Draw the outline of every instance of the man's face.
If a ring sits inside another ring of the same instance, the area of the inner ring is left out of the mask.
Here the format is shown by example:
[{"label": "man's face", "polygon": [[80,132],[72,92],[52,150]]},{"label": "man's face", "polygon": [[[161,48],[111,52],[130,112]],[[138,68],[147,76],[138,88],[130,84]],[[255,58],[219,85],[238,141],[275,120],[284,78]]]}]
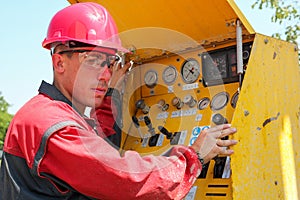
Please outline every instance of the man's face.
[{"label": "man's face", "polygon": [[111,77],[111,70],[108,66],[108,62],[110,58],[109,54],[94,50],[77,49],[72,51],[62,51],[58,53],[63,56],[65,55],[64,63],[65,69],[62,81],[68,97],[68,95],[74,106],[80,110],[84,109],[86,106],[94,108],[99,106],[101,104],[106,92],[108,88],[108,83]]}]

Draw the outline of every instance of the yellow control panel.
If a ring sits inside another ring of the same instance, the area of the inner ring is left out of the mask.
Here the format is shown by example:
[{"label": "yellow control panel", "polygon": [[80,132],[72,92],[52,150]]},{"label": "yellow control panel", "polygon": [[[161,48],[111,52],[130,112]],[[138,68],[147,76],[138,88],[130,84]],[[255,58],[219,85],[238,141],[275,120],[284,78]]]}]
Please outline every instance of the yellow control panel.
[{"label": "yellow control panel", "polygon": [[[201,131],[210,127],[217,125],[231,122],[238,98],[242,79],[237,72],[237,54],[235,41],[220,48],[211,48],[207,50],[203,48],[198,48],[188,51],[161,58],[135,66],[135,72],[129,74],[128,80],[135,80],[127,86],[129,92],[133,88],[131,92],[124,94],[124,99],[128,99],[128,105],[123,109],[125,114],[124,119],[133,119],[124,121],[124,125],[123,129],[124,133],[122,150],[135,150],[142,154],[153,154],[160,155],[165,153],[174,145],[191,145],[199,135]],[[221,196],[230,198],[231,186],[230,187],[231,178],[230,161],[229,157],[219,157],[205,165],[194,187],[191,191],[191,195],[197,191],[205,196]],[[243,55],[244,70],[246,70],[252,46],[252,41],[247,41],[243,46],[242,56]]]}]

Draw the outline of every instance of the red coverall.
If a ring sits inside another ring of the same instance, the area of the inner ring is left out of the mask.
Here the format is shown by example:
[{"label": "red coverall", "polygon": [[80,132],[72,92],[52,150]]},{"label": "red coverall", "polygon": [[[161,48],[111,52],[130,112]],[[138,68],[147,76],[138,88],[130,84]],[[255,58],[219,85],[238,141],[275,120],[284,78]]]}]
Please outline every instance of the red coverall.
[{"label": "red coverall", "polygon": [[[128,150],[122,158],[119,153],[101,137],[94,130],[76,110],[70,106],[70,102],[52,85],[43,82],[40,88],[40,93],[24,105],[16,114],[10,125],[5,142],[0,178],[0,199],[106,199],[148,199],[181,199],[187,194],[201,170],[201,165],[194,150],[188,147],[180,146],[174,146],[166,156],[146,156],[142,157],[136,152]],[[108,96],[106,100],[112,98]],[[112,126],[112,123],[106,125]]]}]

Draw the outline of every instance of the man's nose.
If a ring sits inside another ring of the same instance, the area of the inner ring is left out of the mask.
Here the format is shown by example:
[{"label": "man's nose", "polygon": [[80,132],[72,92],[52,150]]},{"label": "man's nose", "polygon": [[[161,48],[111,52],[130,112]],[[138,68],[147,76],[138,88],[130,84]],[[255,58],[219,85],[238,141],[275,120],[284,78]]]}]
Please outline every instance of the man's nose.
[{"label": "man's nose", "polygon": [[110,80],[111,76],[111,72],[107,65],[103,67],[98,74],[98,80],[104,80],[108,82]]}]

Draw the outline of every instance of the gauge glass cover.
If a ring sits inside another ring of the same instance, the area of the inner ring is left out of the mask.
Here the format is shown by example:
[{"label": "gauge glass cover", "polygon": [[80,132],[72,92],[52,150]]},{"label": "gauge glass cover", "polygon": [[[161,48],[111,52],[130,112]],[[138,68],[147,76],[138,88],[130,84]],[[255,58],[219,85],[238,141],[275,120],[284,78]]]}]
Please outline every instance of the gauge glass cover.
[{"label": "gauge glass cover", "polygon": [[183,64],[181,68],[181,75],[184,82],[189,84],[194,82],[199,78],[200,74],[200,66],[197,60],[193,59],[187,59]]},{"label": "gauge glass cover", "polygon": [[202,110],[208,107],[210,102],[210,99],[207,97],[203,97],[205,98],[200,99],[198,103],[198,109],[201,110]]},{"label": "gauge glass cover", "polygon": [[168,66],[163,72],[162,77],[164,82],[168,85],[170,85],[174,83],[177,77],[177,71],[175,67],[173,66]]},{"label": "gauge glass cover", "polygon": [[238,100],[239,93],[237,92],[232,96],[231,101],[231,105],[234,109],[236,106],[236,104]]},{"label": "gauge glass cover", "polygon": [[146,85],[146,86],[151,88],[155,86],[157,84],[158,80],[158,76],[157,72],[153,70],[150,70],[146,72],[144,76],[144,81]]},{"label": "gauge glass cover", "polygon": [[226,92],[221,92],[217,94],[212,98],[211,105],[211,109],[214,110],[219,110],[223,108],[227,105],[229,98],[229,94]]}]

